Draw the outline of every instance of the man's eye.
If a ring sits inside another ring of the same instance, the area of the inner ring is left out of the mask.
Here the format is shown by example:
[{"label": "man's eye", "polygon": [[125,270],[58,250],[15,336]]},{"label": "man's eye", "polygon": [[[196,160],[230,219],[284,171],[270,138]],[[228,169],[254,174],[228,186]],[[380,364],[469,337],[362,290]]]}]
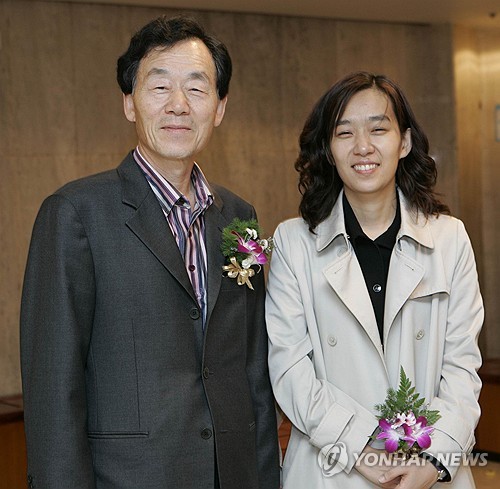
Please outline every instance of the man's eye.
[{"label": "man's eye", "polygon": [[189,90],[190,92],[195,93],[205,93],[205,91],[198,87],[191,87]]}]

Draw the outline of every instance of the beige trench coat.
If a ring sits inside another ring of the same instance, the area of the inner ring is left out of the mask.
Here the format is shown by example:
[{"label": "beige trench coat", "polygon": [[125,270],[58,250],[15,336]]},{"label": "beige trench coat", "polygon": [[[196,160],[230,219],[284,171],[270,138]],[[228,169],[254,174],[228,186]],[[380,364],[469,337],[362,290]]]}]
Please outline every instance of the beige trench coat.
[{"label": "beige trench coat", "polygon": [[[400,192],[402,221],[391,259],[387,285],[384,325],[384,349],[381,343],[375,317],[360,266],[345,231],[342,196],[338,198],[330,217],[319,225],[314,236],[302,219],[291,219],[279,225],[275,234],[276,247],[271,261],[266,308],[269,343],[269,364],[274,393],[278,403],[294,425],[283,465],[284,489],[354,488],[359,489],[374,487],[355,470],[355,454],[360,453],[377,426],[374,405],[384,402],[389,386],[398,388],[401,365],[418,391],[442,417],[436,424],[429,453],[434,455],[455,453],[468,455],[474,444],[474,432],[480,413],[477,401],[481,385],[477,372],[481,359],[477,341],[483,320],[483,309],[472,248],[462,222],[450,216],[419,218],[411,211]],[[344,469],[333,475],[326,473],[317,458],[321,448],[333,445],[345,447],[348,456]],[[447,464],[454,481],[446,486],[455,489],[466,489],[475,487],[468,466]]]}]

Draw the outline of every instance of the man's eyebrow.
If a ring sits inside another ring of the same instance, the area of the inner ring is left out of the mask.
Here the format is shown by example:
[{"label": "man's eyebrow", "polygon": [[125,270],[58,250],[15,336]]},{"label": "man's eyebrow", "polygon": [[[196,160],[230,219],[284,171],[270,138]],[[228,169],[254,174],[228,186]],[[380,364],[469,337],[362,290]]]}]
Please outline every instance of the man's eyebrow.
[{"label": "man's eyebrow", "polygon": [[[390,118],[385,114],[379,114],[381,115],[376,115],[368,117],[369,122],[375,122],[390,121]],[[352,122],[348,119],[342,119],[337,122],[336,126],[344,125],[348,125]]]},{"label": "man's eyebrow", "polygon": [[[191,80],[199,80],[208,82],[210,80],[209,79],[208,75],[201,71],[194,71],[190,73],[189,73],[187,78]],[[164,68],[160,68],[154,67],[148,72],[147,76],[165,75],[169,75],[170,73],[169,69]]]},{"label": "man's eyebrow", "polygon": [[166,69],[160,68],[152,68],[147,74],[147,76],[156,75],[165,75],[169,73],[170,72]]}]

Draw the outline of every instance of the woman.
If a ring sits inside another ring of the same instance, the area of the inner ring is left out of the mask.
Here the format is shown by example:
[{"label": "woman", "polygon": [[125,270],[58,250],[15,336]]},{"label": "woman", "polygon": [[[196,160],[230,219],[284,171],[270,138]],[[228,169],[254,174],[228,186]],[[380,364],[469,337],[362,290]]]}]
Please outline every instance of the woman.
[{"label": "woman", "polygon": [[[481,384],[477,374],[481,361],[477,340],[484,316],[472,248],[462,222],[448,215],[448,208],[435,196],[436,166],[428,152],[428,142],[400,88],[386,77],[360,72],[344,78],[327,91],[315,106],[303,129],[296,168],[300,173],[301,216],[278,225],[268,283],[267,320],[270,343],[269,360],[271,378],[277,402],[293,424],[283,468],[284,489],[396,487],[400,489],[429,488],[439,481],[453,481],[448,487],[468,489],[475,486],[468,466],[456,463],[474,447],[474,432],[480,413],[477,401]],[[383,453],[370,439],[378,427],[375,406],[384,402],[389,387],[398,388],[401,366],[431,410],[439,410],[441,417],[435,424],[431,445],[417,464],[386,464],[366,455]]]}]

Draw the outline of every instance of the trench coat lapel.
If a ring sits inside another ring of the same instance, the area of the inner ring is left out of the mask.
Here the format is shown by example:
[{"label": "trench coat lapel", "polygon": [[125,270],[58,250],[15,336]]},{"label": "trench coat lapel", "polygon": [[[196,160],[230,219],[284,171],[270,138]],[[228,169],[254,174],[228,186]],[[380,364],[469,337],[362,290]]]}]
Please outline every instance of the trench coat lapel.
[{"label": "trench coat lapel", "polygon": [[117,170],[122,182],[122,200],[124,204],[132,207],[136,211],[127,219],[126,224],[139,239],[155,256],[196,302],[195,294],[185,268],[184,262],[172,233],[165,218],[157,199],[130,153]]},{"label": "trench coat lapel", "polygon": [[418,260],[418,250],[420,246],[430,249],[434,248],[432,237],[428,228],[424,225],[425,217],[421,216],[422,222],[413,210],[412,211],[402,193],[398,191],[401,204],[401,225],[391,259],[388,276],[384,317],[384,342],[386,342],[391,327],[398,313],[420,283],[425,273],[425,267]]},{"label": "trench coat lapel", "polygon": [[360,266],[352,251],[346,248],[344,254],[340,259],[336,260],[324,269],[324,274],[330,285],[344,304],[352,313],[382,356],[382,346],[374,312],[373,307],[367,307],[371,302]]},{"label": "trench coat lapel", "polygon": [[330,216],[316,228],[317,236],[316,246],[319,253],[326,252],[326,248],[329,247],[334,258],[323,270],[324,276],[339,298],[349,310],[357,320],[383,358],[382,346],[374,312],[372,307],[367,307],[371,302],[360,266],[346,235],[341,193],[338,198]]},{"label": "trench coat lapel", "polygon": [[399,249],[395,249],[391,258],[390,268],[388,276],[384,316],[384,343],[386,343],[388,334],[396,316],[420,282],[424,275],[424,267],[420,264],[406,255]]}]

